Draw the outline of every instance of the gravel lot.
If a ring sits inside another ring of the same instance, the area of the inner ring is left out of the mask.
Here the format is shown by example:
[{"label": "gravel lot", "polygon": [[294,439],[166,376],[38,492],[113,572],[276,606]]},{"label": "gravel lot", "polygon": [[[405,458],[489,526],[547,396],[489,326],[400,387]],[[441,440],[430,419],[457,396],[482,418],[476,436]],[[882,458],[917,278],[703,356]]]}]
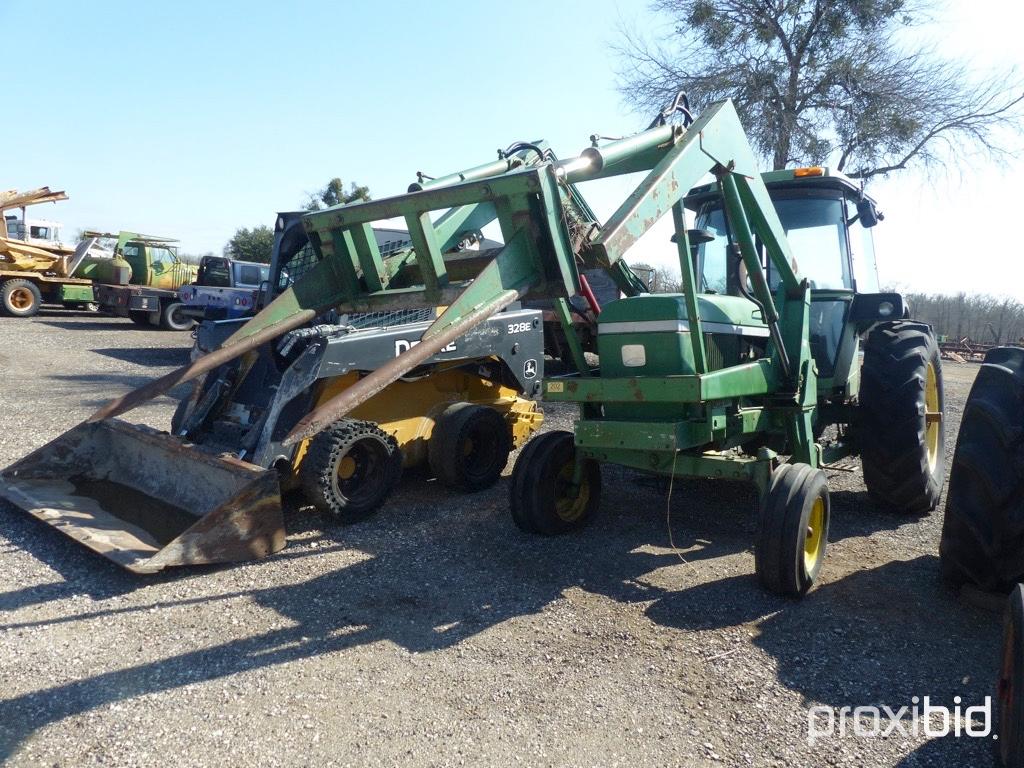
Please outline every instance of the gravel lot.
[{"label": "gravel lot", "polygon": [[[507,515],[507,478],[492,491],[456,497],[423,477],[408,477],[382,512],[358,526],[326,529],[308,510],[288,512],[289,546],[277,557],[234,567],[179,569],[154,578],[134,577],[0,501],[0,759],[15,765],[536,765],[975,766],[992,764],[987,740],[827,736],[808,746],[809,706],[909,705],[914,695],[948,706],[957,694],[969,706],[991,694],[997,666],[998,616],[963,604],[939,583],[937,549],[942,509],[924,518],[897,518],[873,510],[858,472],[830,472],[833,512],[829,557],[820,585],[801,602],[763,594],[753,577],[753,494],[739,485],[677,482],[670,504],[672,533],[685,561],[668,547],[665,487],[629,472],[607,468],[600,519],[579,535],[547,541],[519,533]],[[186,361],[190,336],[137,328],[126,320],[52,310],[30,320],[0,319],[0,465],[4,466],[76,424],[103,401]],[[962,406],[978,366],[946,365],[947,449],[951,455]],[[165,397],[128,417],[165,429],[175,402]],[[548,427],[569,425],[573,412],[548,408]]]}]

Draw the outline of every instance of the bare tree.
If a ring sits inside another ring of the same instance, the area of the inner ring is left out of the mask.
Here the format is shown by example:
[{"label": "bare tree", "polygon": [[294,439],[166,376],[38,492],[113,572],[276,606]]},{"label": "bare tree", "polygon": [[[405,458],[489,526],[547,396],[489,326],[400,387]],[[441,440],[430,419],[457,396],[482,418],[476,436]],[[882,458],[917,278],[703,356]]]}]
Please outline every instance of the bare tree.
[{"label": "bare tree", "polygon": [[670,23],[672,31],[665,39],[652,41],[635,31],[624,29],[622,40],[613,46],[621,56],[620,91],[631,105],[651,113],[684,89],[697,109],[720,99],[732,97],[755,147],[776,170],[795,164],[828,163],[854,177],[864,178],[903,169],[909,165],[938,166],[968,150],[998,157],[1008,152],[998,141],[1000,127],[1021,130],[1024,84],[1014,69],[983,80],[974,80],[964,64],[943,58],[929,46],[901,44],[899,32],[923,22],[929,2],[909,0],[653,0],[651,11]]}]

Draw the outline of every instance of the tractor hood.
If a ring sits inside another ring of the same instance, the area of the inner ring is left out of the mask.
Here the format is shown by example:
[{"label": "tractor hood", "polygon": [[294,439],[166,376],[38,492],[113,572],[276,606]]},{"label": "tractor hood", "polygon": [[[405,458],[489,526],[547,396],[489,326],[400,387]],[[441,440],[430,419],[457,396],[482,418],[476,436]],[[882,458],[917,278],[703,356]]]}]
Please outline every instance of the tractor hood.
[{"label": "tractor hood", "polygon": [[[608,304],[603,310],[599,318],[599,334],[686,332],[690,331],[684,294],[647,294],[619,300]],[[770,334],[756,305],[745,298],[726,295],[703,294],[696,298],[704,333],[765,337]]]}]

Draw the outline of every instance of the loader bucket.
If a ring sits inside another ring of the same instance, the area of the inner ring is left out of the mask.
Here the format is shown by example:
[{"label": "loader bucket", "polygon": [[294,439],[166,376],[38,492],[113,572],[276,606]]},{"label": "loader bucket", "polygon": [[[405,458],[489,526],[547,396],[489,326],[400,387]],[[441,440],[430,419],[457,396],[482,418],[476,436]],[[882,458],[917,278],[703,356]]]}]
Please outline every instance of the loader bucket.
[{"label": "loader bucket", "polygon": [[285,536],[277,472],[204,451],[158,431],[113,419],[102,422],[81,424],[0,472],[0,496],[135,574],[153,573],[167,566],[227,562],[264,557],[284,548]]}]

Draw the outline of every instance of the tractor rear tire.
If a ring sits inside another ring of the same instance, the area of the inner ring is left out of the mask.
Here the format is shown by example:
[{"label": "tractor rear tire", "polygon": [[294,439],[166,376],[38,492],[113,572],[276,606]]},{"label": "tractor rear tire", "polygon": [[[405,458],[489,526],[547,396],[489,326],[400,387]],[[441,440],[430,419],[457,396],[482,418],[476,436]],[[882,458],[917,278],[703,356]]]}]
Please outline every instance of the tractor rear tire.
[{"label": "tractor rear tire", "polygon": [[508,462],[511,445],[508,425],[500,412],[493,408],[461,401],[446,408],[438,419],[428,445],[428,461],[433,474],[447,486],[466,492],[474,492],[490,487],[497,481]]},{"label": "tractor rear tire", "polygon": [[366,518],[382,504],[398,483],[402,468],[402,454],[394,437],[386,433],[374,422],[342,419],[313,438],[299,468],[299,481],[308,500],[322,513],[342,523],[352,523]]},{"label": "tractor rear tire", "polygon": [[865,482],[870,496],[878,506],[903,514],[920,514],[934,510],[941,498],[945,468],[944,424],[941,419],[944,403],[940,353],[930,326],[920,322],[901,320],[877,324],[870,332],[866,341],[859,400],[859,417],[857,428]]},{"label": "tractor rear tire", "polygon": [[830,500],[825,473],[806,464],[784,464],[773,472],[769,491],[763,501],[755,546],[755,567],[758,580],[767,591],[787,597],[801,597],[812,587],[820,572],[826,555],[830,512]]},{"label": "tractor rear tire", "polygon": [[1024,585],[1017,584],[1011,592],[1005,609],[1001,665],[996,694],[996,732],[998,739],[995,743],[995,749],[999,764],[1005,768],[1024,768]]},{"label": "tractor rear tire", "polygon": [[184,306],[181,302],[171,302],[161,307],[159,324],[161,329],[175,331],[186,331],[191,329],[195,324],[195,320],[191,317],[181,314],[181,311]]},{"label": "tractor rear tire", "polygon": [[539,435],[530,441],[517,459],[513,472],[510,490],[510,504],[513,520],[520,529],[527,532],[550,536],[567,533],[582,528],[592,520],[600,505],[601,477],[599,462],[588,459],[584,462],[582,482],[579,487],[574,489],[572,483],[575,460],[575,449],[573,433],[565,431],[553,431]]},{"label": "tractor rear tire", "polygon": [[942,575],[954,588],[970,583],[985,591],[1006,592],[1024,578],[1024,348],[1002,347],[989,350],[972,387],[964,410],[951,468],[949,489],[939,550]]},{"label": "tractor rear tire", "polygon": [[39,288],[30,280],[16,278],[5,281],[0,287],[0,303],[5,313],[13,317],[24,318],[36,315],[41,308],[42,298]]}]

